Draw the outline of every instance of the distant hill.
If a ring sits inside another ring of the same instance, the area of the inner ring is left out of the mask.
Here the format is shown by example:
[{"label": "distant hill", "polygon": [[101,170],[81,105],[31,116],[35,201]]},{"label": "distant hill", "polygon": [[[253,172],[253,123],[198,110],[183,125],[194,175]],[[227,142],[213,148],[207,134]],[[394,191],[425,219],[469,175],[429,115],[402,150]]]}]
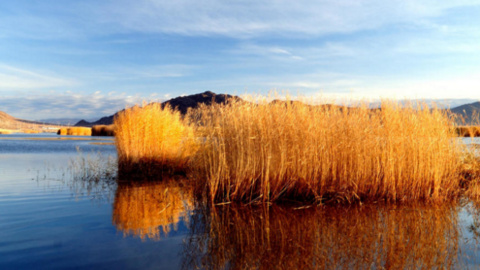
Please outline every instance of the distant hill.
[{"label": "distant hill", "polygon": [[[198,94],[191,95],[178,97],[172,99],[161,103],[164,107],[167,103],[174,108],[176,108],[183,114],[187,113],[188,109],[192,109],[196,108],[201,104],[211,105],[213,103],[224,103],[231,99],[241,100],[241,97],[225,94],[217,94],[210,91],[206,91],[206,92]],[[75,126],[87,126],[100,125],[107,125],[112,124],[115,116],[118,112],[116,114],[104,117],[94,122],[90,122],[82,120],[75,124]]]},{"label": "distant hill", "polygon": [[[41,119],[35,120],[35,121],[43,123],[55,124],[57,125],[72,126],[76,123],[80,121],[80,118],[48,118],[46,119]],[[97,119],[89,119],[86,121],[94,121]]]},{"label": "distant hill", "polygon": [[463,124],[463,122],[467,125],[479,125],[480,123],[480,117],[479,119],[480,111],[480,102],[475,102],[473,103],[467,104],[456,107],[452,109],[451,108],[451,112],[456,114],[458,119],[457,122],[459,124]]},{"label": "distant hill", "polygon": [[4,112],[0,111],[0,129],[11,130],[16,132],[29,130],[42,131],[56,131],[59,127],[59,125],[49,124],[40,122],[18,119]]},{"label": "distant hill", "polygon": [[[229,99],[243,100],[240,97],[226,94],[218,94],[208,91],[207,92],[192,95],[177,97],[161,103],[163,105],[169,104],[173,107],[178,109],[182,114],[186,114],[187,110],[196,108],[201,104],[209,105],[213,103],[224,103]],[[452,113],[456,114],[457,119],[465,119],[457,121],[459,125],[465,124],[469,125],[474,124],[480,124],[480,120],[478,116],[480,112],[480,102],[474,102],[474,103],[462,105],[451,109]],[[113,123],[113,120],[116,114],[104,117],[96,121],[91,122],[84,120],[77,122],[74,126],[84,126],[89,127],[95,125],[108,125]],[[467,102],[473,100],[467,99],[462,100],[445,100],[444,104],[441,107],[458,104],[460,102]],[[435,103],[438,105],[440,103],[431,100],[426,104]],[[275,100],[272,102],[286,102],[281,100]],[[371,108],[374,109],[378,107],[372,104]],[[476,118],[471,116],[477,113]],[[336,105],[325,105],[328,106],[338,106]],[[290,101],[295,103],[300,101]]]}]

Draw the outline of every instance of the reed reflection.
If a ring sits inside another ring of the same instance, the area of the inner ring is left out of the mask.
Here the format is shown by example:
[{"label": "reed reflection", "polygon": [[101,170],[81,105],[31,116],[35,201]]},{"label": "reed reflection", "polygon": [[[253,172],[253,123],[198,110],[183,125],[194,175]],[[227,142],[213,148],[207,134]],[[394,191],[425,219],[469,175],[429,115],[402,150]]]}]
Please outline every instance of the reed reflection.
[{"label": "reed reflection", "polygon": [[113,215],[112,220],[117,229],[123,232],[125,236],[134,236],[143,239],[159,240],[162,234],[167,235],[172,230],[177,230],[179,222],[184,221],[188,225],[190,212],[193,207],[192,195],[189,189],[185,188],[183,181],[171,180],[162,180],[161,182],[129,181],[119,181],[113,206]]},{"label": "reed reflection", "polygon": [[276,206],[258,208],[225,206],[220,208],[205,210],[205,214],[194,216],[191,235],[185,246],[183,268],[188,269],[200,268],[211,269],[346,269],[407,269],[454,268],[458,267],[458,241],[457,216],[454,206],[431,207],[417,206],[411,208],[395,206],[382,206],[374,205],[349,208],[322,207],[298,210]]}]

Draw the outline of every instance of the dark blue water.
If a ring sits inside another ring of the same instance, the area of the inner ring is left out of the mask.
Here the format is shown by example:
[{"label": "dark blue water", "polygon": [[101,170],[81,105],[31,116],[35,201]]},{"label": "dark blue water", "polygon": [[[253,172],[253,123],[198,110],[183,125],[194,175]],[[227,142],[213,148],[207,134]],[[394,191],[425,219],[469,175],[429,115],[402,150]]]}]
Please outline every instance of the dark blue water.
[{"label": "dark blue water", "polygon": [[480,208],[468,201],[442,206],[398,206],[368,205],[344,207],[313,207],[302,209],[273,206],[240,206],[226,205],[209,208],[194,203],[187,183],[169,182],[130,183],[124,179],[118,183],[111,166],[116,154],[112,138],[78,137],[62,137],[55,135],[0,135],[0,269],[253,269],[477,269],[480,265],[479,243],[480,237]]},{"label": "dark blue water", "polygon": [[83,137],[64,139],[60,139],[55,135],[48,136],[42,135],[0,135],[0,269],[161,269],[179,269],[179,257],[182,241],[188,231],[182,223],[178,229],[159,241],[146,241],[136,237],[124,237],[123,232],[119,232],[112,223],[112,206],[115,190],[107,189],[98,189],[90,193],[82,187],[82,183],[74,183],[69,167],[70,161],[78,159],[80,150],[84,156],[94,153],[100,153],[104,156],[114,156],[116,152],[113,145],[101,145],[91,144],[100,142],[111,143],[112,139],[101,141]]}]

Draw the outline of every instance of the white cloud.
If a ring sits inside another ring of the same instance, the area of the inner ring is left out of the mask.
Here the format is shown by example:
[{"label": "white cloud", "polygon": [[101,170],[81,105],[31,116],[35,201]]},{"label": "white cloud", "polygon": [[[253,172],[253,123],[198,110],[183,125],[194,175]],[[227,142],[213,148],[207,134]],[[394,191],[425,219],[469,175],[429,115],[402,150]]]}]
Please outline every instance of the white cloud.
[{"label": "white cloud", "polygon": [[77,93],[59,92],[40,94],[42,93],[33,94],[25,92],[8,95],[0,95],[1,110],[18,118],[32,120],[44,118],[56,118],[60,117],[77,118],[98,118],[112,114],[119,110],[144,102],[154,101],[151,99],[148,99],[138,94],[133,95],[119,94],[114,95],[104,94],[100,91],[83,94]]}]

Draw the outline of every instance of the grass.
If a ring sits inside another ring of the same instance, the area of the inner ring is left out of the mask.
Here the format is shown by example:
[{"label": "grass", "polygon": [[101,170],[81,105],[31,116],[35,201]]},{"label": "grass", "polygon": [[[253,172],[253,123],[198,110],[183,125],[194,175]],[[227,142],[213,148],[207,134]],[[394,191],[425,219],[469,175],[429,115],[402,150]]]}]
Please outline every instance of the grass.
[{"label": "grass", "polygon": [[401,105],[384,99],[381,109],[371,110],[366,103],[359,103],[352,107],[327,105],[311,106],[298,102],[276,102],[268,103],[264,100],[246,102],[232,101],[225,105],[203,106],[187,115],[185,119],[176,111],[169,107],[162,108],[159,104],[132,107],[119,114],[115,121],[116,144],[119,158],[119,170],[149,175],[151,171],[166,173],[187,171],[193,175],[193,185],[197,186],[197,193],[202,194],[212,203],[297,201],[304,203],[346,203],[370,201],[401,202],[420,201],[439,202],[458,197],[467,186],[466,182],[478,177],[471,168],[480,168],[476,159],[465,159],[465,149],[455,137],[454,120],[443,110],[429,108],[424,104]]},{"label": "grass", "polygon": [[36,134],[41,132],[42,131],[31,129],[25,129],[27,130],[22,130],[23,133],[30,134]]},{"label": "grass", "polygon": [[111,125],[94,125],[92,128],[92,136],[114,136],[114,126],[113,124]]},{"label": "grass", "polygon": [[68,170],[72,178],[68,183],[73,193],[78,198],[83,196],[87,196],[93,200],[111,200],[110,196],[116,188],[117,178],[117,161],[115,157],[111,156],[103,156],[100,152],[96,153],[84,153],[77,147],[78,155],[69,162]]},{"label": "grass", "polygon": [[129,173],[138,172],[149,175],[154,174],[159,171],[177,172],[185,170],[190,159],[196,151],[196,145],[192,127],[182,119],[181,114],[168,106],[163,107],[159,104],[154,103],[140,107],[138,105],[120,112],[114,120],[115,130],[115,139],[119,162],[119,169],[121,173]]},{"label": "grass", "polygon": [[81,136],[91,136],[92,134],[92,128],[84,127],[71,127],[67,128],[60,128],[57,132],[58,135],[62,135]]}]

